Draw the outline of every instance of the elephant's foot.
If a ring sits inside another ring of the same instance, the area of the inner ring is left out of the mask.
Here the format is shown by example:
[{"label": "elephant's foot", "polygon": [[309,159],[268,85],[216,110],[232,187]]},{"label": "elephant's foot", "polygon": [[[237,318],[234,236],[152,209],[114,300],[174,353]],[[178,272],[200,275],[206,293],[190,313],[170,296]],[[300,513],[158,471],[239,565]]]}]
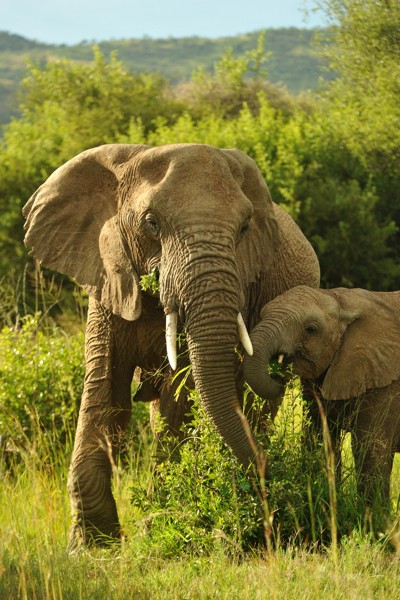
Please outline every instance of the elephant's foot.
[{"label": "elephant's foot", "polygon": [[113,527],[109,527],[105,530],[101,530],[90,523],[85,523],[76,521],[72,526],[70,530],[67,550],[71,553],[76,553],[83,548],[98,547],[108,547],[118,542],[122,536],[122,531],[118,522]]},{"label": "elephant's foot", "polygon": [[68,489],[70,496],[72,517],[73,521],[69,539],[68,547],[70,551],[74,551],[83,546],[107,546],[121,538],[121,528],[119,522],[115,500],[112,494],[110,476],[108,470],[95,470],[92,464],[90,469],[86,468],[78,474],[76,469],[71,468],[68,484]]}]

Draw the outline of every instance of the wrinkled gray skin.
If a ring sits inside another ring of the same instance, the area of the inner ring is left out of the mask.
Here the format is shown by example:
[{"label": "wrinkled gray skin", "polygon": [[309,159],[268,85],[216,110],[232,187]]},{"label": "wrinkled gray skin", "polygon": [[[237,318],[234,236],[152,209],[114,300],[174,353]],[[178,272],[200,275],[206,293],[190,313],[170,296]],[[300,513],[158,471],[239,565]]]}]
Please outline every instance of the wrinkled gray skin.
[{"label": "wrinkled gray skin", "polygon": [[[241,401],[237,388],[237,315],[240,310],[248,328],[253,326],[262,306],[276,295],[298,283],[319,286],[319,266],[312,248],[287,213],[272,203],[267,187],[254,161],[239,150],[220,150],[207,145],[181,144],[156,147],[109,144],[83,152],[56,170],[29,200],[24,209],[27,230],[25,241],[38,261],[47,267],[71,276],[86,289],[90,297],[86,335],[86,374],[68,486],[71,499],[73,522],[70,545],[120,537],[120,527],[111,487],[112,459],[129,421],[131,408],[131,379],[137,366],[146,373],[165,365],[165,315],[177,311],[185,332],[194,381],[203,403],[218,431],[243,465],[248,466],[255,457],[237,411]],[[159,269],[160,287],[159,298],[140,291],[139,278],[153,268]],[[162,411],[176,430],[186,407],[176,402]],[[161,391],[156,379],[148,395],[151,400]]]},{"label": "wrinkled gray skin", "polygon": [[322,396],[335,448],[340,428],[352,431],[352,445],[358,477],[358,491],[371,502],[377,497],[389,501],[390,481],[394,453],[400,451],[400,292],[370,292],[365,290],[340,288],[324,290],[300,286],[287,291],[267,304],[261,311],[261,320],[251,333],[254,355],[244,357],[244,376],[254,391],[262,397],[274,397],[279,391],[279,386],[268,374],[267,368],[272,358],[284,354],[286,363],[292,363],[294,372],[306,380],[313,381]]}]

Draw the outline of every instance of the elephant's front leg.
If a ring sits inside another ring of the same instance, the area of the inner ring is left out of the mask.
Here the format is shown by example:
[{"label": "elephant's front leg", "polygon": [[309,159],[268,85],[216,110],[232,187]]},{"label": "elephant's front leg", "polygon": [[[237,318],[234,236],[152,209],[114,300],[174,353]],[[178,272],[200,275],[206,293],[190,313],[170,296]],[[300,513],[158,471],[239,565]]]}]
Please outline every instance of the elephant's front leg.
[{"label": "elephant's front leg", "polygon": [[344,401],[339,401],[329,402],[323,399],[320,389],[324,377],[314,382],[306,379],[301,379],[303,400],[305,405],[304,434],[305,446],[313,453],[320,447],[324,447],[325,459],[333,460],[335,481],[335,485],[339,488],[342,482],[342,431],[346,423],[346,407]]},{"label": "elephant's front leg", "polygon": [[387,518],[390,513],[390,477],[393,464],[394,454],[388,446],[387,440],[358,431],[354,433],[352,437],[352,445],[356,471],[358,495],[370,515],[372,526],[374,530],[385,528]]},{"label": "elephant's front leg", "polygon": [[397,437],[400,430],[400,380],[387,387],[368,391],[362,401],[356,415],[352,437],[352,445],[356,469],[358,490],[359,495],[365,499],[367,504],[372,510],[374,520],[378,525],[380,516],[386,517],[390,509],[390,480]]},{"label": "elephant's front leg", "polygon": [[86,335],[86,371],[83,396],[79,414],[76,436],[69,476],[68,486],[71,502],[73,522],[69,543],[70,550],[82,543],[93,543],[102,544],[120,536],[120,528],[115,501],[111,489],[111,479],[118,442],[129,421],[131,408],[130,389],[134,366],[134,352],[130,346],[130,333],[133,325],[114,316],[97,302],[90,300]]}]

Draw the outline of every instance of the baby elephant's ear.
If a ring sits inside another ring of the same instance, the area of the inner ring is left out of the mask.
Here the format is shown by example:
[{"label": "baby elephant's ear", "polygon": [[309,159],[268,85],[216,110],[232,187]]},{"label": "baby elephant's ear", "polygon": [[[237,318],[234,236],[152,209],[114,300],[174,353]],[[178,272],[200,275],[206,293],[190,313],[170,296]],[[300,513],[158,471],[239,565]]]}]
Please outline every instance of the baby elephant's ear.
[{"label": "baby elephant's ear", "polygon": [[331,400],[347,399],[359,396],[369,389],[384,387],[400,378],[400,293],[385,293],[371,292],[364,290],[339,288],[332,293],[338,300],[340,307],[341,323],[344,329],[342,343],[326,374],[321,390],[324,398]]},{"label": "baby elephant's ear", "polygon": [[140,316],[141,304],[138,278],[124,249],[117,224],[118,199],[117,194],[120,176],[126,164],[132,162],[147,147],[132,145],[107,144],[81,153],[56,170],[32,196],[23,209],[26,222],[25,245],[32,248],[31,253],[40,263],[49,268],[73,277],[90,294],[115,313],[130,321]]}]

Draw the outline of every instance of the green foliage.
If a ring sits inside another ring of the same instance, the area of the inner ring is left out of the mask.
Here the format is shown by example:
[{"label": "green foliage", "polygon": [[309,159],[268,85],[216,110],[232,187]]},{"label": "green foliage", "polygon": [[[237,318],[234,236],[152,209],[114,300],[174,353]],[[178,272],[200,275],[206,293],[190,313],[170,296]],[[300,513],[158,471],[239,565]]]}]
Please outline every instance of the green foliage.
[{"label": "green foliage", "polygon": [[[209,39],[200,37],[157,39],[146,38],[142,39],[111,40],[98,43],[102,53],[108,61],[113,53],[117,52],[126,69],[136,73],[156,72],[176,83],[190,79],[192,71],[202,65],[210,73],[214,65],[230,47],[235,58],[246,52],[254,52],[260,32],[256,32],[227,38]],[[0,31],[0,125],[9,122],[10,117],[18,114],[15,98],[19,84],[26,74],[26,63],[31,62],[45,64],[62,58],[72,60],[78,64],[90,63],[93,58],[92,43],[86,42],[72,46],[44,44],[2,31]],[[314,31],[303,29],[289,28],[267,30],[268,51],[272,52],[268,70],[270,80],[276,84],[281,83],[294,94],[317,87],[321,64],[310,46]]]},{"label": "green foliage", "polygon": [[330,63],[339,75],[319,96],[299,101],[265,80],[265,61],[270,73],[274,56],[264,50],[264,36],[245,37],[238,53],[236,48],[214,57],[214,70],[197,69],[190,80],[172,89],[160,75],[131,73],[113,54],[109,59],[97,48],[92,62],[78,63],[68,60],[32,64],[23,84],[21,105],[22,117],[13,121],[6,129],[0,150],[0,207],[3,216],[0,226],[0,277],[6,286],[20,278],[28,257],[22,243],[23,223],[21,208],[31,194],[55,168],[85,148],[107,142],[140,143],[155,145],[180,142],[196,142],[241,149],[254,158],[269,186],[273,199],[288,210],[314,245],[320,259],[323,286],[348,285],[386,290],[400,289],[400,268],[398,264],[398,247],[400,240],[400,154],[398,84],[395,74],[398,50],[396,29],[391,26],[391,19],[396,23],[398,7],[395,3],[344,1],[325,2],[340,23],[332,29],[327,46]]},{"label": "green foliage", "polygon": [[388,172],[395,170],[398,178],[400,171],[399,147],[400,143],[400,108],[398,100],[400,92],[400,83],[397,71],[400,58],[400,3],[396,0],[365,1],[357,0],[327,0],[325,3],[328,10],[337,23],[327,40],[321,42],[321,48],[331,67],[340,75],[328,88],[326,98],[330,105],[330,116],[348,148],[355,155],[370,169],[377,171],[384,169]]},{"label": "green foliage", "polygon": [[132,115],[139,116],[147,129],[157,115],[168,117],[176,110],[177,104],[167,97],[167,80],[156,73],[138,74],[130,72],[117,57],[114,52],[107,61],[97,46],[93,48],[93,62],[89,64],[81,64],[65,59],[47,64],[44,69],[41,65],[31,65],[28,75],[21,83],[22,101],[21,107],[23,115],[31,114],[39,118],[41,111],[49,105],[60,110],[58,121],[59,127],[63,122],[63,145],[73,142],[74,147],[64,146],[63,153],[68,157],[82,149],[113,141],[117,133],[122,133]]},{"label": "green foliage", "polygon": [[150,291],[153,295],[159,292],[159,288],[160,286],[157,269],[152,269],[150,273],[145,275],[142,275],[140,279],[140,286],[143,291]]},{"label": "green foliage", "polygon": [[300,184],[299,195],[305,202],[300,224],[313,239],[320,254],[325,285],[338,285],[343,284],[380,289],[400,289],[400,273],[398,263],[400,212],[400,116],[398,67],[400,52],[400,4],[396,1],[327,0],[321,3],[332,19],[333,25],[329,32],[321,32],[320,49],[330,65],[339,75],[325,90],[313,129],[308,128],[310,144],[305,171],[306,176]]},{"label": "green foliage", "polygon": [[[305,196],[308,190],[311,194],[302,202],[299,223],[303,231],[313,245],[319,258],[324,286],[329,287],[343,286],[348,287],[363,287],[369,289],[390,289],[395,287],[400,280],[400,268],[396,255],[389,247],[399,229],[394,220],[390,220],[390,215],[379,218],[377,210],[379,200],[374,187],[368,183],[363,190],[357,180],[342,181],[320,174],[311,182],[304,183],[301,190]],[[318,196],[312,195],[311,190],[318,180]]]},{"label": "green foliage", "polygon": [[[139,486],[133,486],[133,502],[142,509],[148,517],[147,544],[165,557],[188,553],[199,555],[210,552],[223,538],[234,551],[260,538],[262,517],[256,497],[252,496],[249,482],[244,472],[241,471],[232,455],[223,445],[214,428],[198,403],[197,396],[193,394],[195,402],[192,422],[184,429],[184,442],[169,455],[166,460],[157,464],[154,485],[155,489],[150,496]],[[166,448],[172,444],[165,440]]]},{"label": "green foliage", "polygon": [[18,328],[4,327],[0,333],[0,434],[18,444],[25,444],[25,440],[32,437],[38,426],[48,430],[55,428],[61,440],[69,432],[73,430],[82,391],[84,369],[83,346],[83,333],[69,336],[57,329],[45,331],[40,326],[40,315],[34,316],[21,317],[21,326]]},{"label": "green foliage", "polygon": [[274,85],[266,80],[266,74],[265,65],[269,63],[272,54],[265,50],[265,31],[259,35],[256,48],[246,51],[239,56],[235,56],[232,49],[228,49],[224,55],[215,63],[211,73],[202,65],[193,72],[190,80],[175,87],[175,94],[185,102],[190,113],[196,120],[209,115],[223,120],[237,115],[245,103],[254,114],[260,110],[259,96],[267,98],[270,104],[288,112],[293,112],[296,102],[282,86]]},{"label": "green foliage", "polygon": [[155,552],[163,558],[181,555],[207,555],[222,543],[228,552],[235,554],[266,546],[265,522],[271,524],[270,543],[275,548],[311,545],[323,546],[331,541],[333,519],[338,520],[339,536],[362,527],[362,507],[358,504],[354,478],[345,477],[346,483],[338,493],[338,503],[333,505],[330,495],[329,471],[322,441],[305,439],[303,426],[307,421],[307,415],[295,382],[275,425],[257,433],[266,450],[267,460],[265,502],[261,503],[260,490],[255,482],[240,466],[218,436],[198,401],[197,395],[193,393],[194,406],[191,423],[184,426],[182,441],[177,448],[171,440],[163,440],[164,451],[168,456],[157,463],[153,489],[151,493],[138,482],[133,483],[133,504],[143,512],[146,523],[146,552]]}]

